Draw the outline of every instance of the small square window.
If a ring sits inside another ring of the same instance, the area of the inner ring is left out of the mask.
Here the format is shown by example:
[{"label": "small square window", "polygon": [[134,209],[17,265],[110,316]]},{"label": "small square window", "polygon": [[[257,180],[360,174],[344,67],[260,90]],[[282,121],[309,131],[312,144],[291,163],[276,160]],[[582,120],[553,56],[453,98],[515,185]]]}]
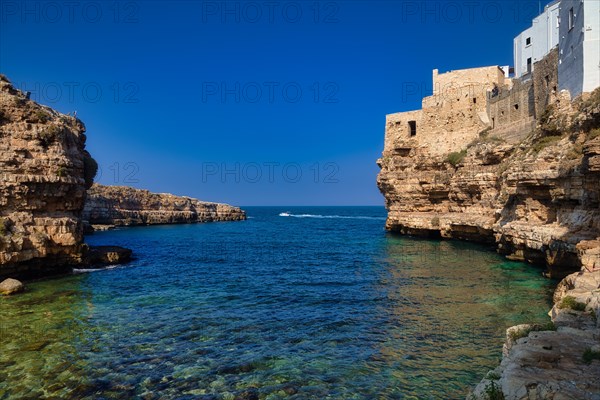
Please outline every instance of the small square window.
[{"label": "small square window", "polygon": [[527,46],[531,45],[531,37],[527,37],[529,38],[526,38],[526,44]]}]

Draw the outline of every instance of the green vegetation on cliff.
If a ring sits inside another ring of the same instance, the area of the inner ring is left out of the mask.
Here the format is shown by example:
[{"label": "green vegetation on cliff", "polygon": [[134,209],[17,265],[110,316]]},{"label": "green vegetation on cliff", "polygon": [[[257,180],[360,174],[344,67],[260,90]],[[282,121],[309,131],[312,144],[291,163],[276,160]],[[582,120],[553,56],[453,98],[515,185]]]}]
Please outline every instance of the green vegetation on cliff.
[{"label": "green vegetation on cliff", "polygon": [[5,236],[8,232],[8,221],[4,218],[0,218],[0,237],[1,237]]},{"label": "green vegetation on cliff", "polygon": [[582,358],[586,364],[590,364],[593,360],[600,360],[600,351],[595,351],[590,348],[588,348],[584,353]]},{"label": "green vegetation on cliff", "polygon": [[446,159],[446,161],[452,165],[453,167],[457,167],[463,160],[466,156],[467,154],[467,150],[465,149],[466,150],[462,150],[459,152],[453,152],[449,153]]},{"label": "green vegetation on cliff", "polygon": [[98,169],[98,165],[96,161],[89,153],[90,152],[84,151],[84,172],[85,186],[87,190],[93,185],[95,176],[96,176]]},{"label": "green vegetation on cliff", "polygon": [[578,302],[574,297],[570,296],[565,296],[562,300],[559,306],[561,309],[568,308],[577,311],[585,311],[586,307],[585,303]]}]

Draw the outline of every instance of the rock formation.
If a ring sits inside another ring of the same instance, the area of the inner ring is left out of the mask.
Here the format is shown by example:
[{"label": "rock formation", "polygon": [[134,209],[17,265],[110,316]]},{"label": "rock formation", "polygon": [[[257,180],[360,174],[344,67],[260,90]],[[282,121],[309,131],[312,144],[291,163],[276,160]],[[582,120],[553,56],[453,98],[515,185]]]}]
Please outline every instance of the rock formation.
[{"label": "rock formation", "polygon": [[132,254],[132,250],[116,246],[93,246],[86,251],[84,261],[78,268],[82,269],[91,268],[96,268],[100,266],[112,265],[125,263],[130,261]]},{"label": "rock formation", "polygon": [[[546,265],[550,276],[564,278],[557,288],[551,324],[547,326],[523,325],[509,328],[502,363],[479,384],[469,399],[568,399],[581,398],[600,399],[600,324],[597,317],[600,313],[600,88],[572,102],[568,94],[553,92],[543,96],[536,86],[552,80],[552,53],[536,71],[547,74],[540,84],[535,72],[531,83],[515,82],[510,92],[492,100],[499,84],[503,89],[502,79],[485,77],[477,86],[493,92],[483,99],[491,116],[487,126],[483,117],[477,123],[476,114],[482,99],[461,94],[473,92],[469,77],[457,82],[442,95],[423,99],[423,110],[389,115],[386,122],[385,148],[379,166],[378,186],[385,197],[388,214],[386,228],[397,233],[477,241],[495,245],[498,251],[511,259]],[[459,136],[445,126],[458,127],[462,118],[466,125]]]},{"label": "rock formation", "polygon": [[89,190],[83,213],[83,219],[96,226],[101,225],[111,225],[122,226],[203,222],[220,221],[237,221],[246,219],[246,213],[239,208],[225,204],[205,202],[196,199],[168,194],[158,194],[143,190],[120,186],[106,186],[95,184]]},{"label": "rock formation", "polygon": [[154,194],[147,191],[123,187],[92,186],[98,165],[85,149],[85,125],[74,116],[65,115],[30,100],[27,94],[14,88],[5,76],[0,76],[0,278],[9,277],[33,278],[45,275],[69,272],[74,267],[84,268],[100,264],[113,264],[129,261],[132,251],[114,246],[91,248],[83,243],[84,224],[82,218],[85,203],[85,219],[96,224],[128,225],[240,220],[245,219],[245,212],[236,207],[165,194]]},{"label": "rock formation", "polygon": [[512,143],[498,136],[491,136],[483,130],[475,139],[450,147],[445,155],[438,154],[440,149],[433,151],[416,136],[398,135],[396,131],[396,121],[389,121],[386,129],[386,147],[378,163],[381,168],[377,183],[385,198],[388,211],[387,229],[406,234],[462,239],[496,244],[498,251],[512,259],[547,265],[552,276],[562,277],[583,267],[593,270],[599,267],[600,243],[600,139],[599,124],[600,90],[591,96],[573,104],[566,99],[552,107],[539,121],[539,127],[521,142]]},{"label": "rock formation", "polygon": [[24,291],[25,287],[22,282],[12,278],[8,278],[0,283],[0,295],[10,295],[18,293]]},{"label": "rock formation", "polygon": [[554,306],[551,313],[553,323],[546,326],[530,325],[519,325],[508,329],[503,352],[503,359],[499,367],[487,374],[468,399],[479,399],[502,398],[508,400],[533,399],[600,399],[600,320],[597,316],[600,311],[600,271],[593,272],[579,272],[569,275],[559,284],[554,297]]},{"label": "rock formation", "polygon": [[86,187],[90,186],[97,166],[85,149],[85,125],[75,117],[61,114],[48,107],[43,106],[29,100],[25,94],[13,87],[6,77],[0,76],[0,276],[34,276],[68,271],[71,266],[81,263],[85,249],[80,215],[84,204]]}]

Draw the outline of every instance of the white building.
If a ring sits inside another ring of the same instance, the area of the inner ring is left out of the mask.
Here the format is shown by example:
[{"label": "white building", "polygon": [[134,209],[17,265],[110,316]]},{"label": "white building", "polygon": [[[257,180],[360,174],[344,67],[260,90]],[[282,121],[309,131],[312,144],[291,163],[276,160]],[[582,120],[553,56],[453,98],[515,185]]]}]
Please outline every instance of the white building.
[{"label": "white building", "polygon": [[559,90],[567,89],[573,98],[584,92],[590,92],[600,86],[600,0],[561,0],[559,10],[560,26],[558,78],[559,84]]},{"label": "white building", "polygon": [[[544,8],[544,12],[532,20],[532,26],[524,31],[514,39],[514,57],[515,77],[525,77],[533,71],[534,63],[540,60],[550,52],[553,48],[559,44],[559,12],[560,0],[555,0]],[[597,2],[598,0],[591,0]]]}]

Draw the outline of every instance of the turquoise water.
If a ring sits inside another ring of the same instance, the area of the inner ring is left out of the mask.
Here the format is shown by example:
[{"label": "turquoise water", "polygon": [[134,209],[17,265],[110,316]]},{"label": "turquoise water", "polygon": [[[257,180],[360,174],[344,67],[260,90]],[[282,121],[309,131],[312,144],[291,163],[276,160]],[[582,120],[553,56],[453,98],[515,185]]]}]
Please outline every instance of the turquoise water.
[{"label": "turquoise water", "polygon": [[137,258],[127,266],[31,283],[28,293],[0,300],[0,399],[55,398],[233,399],[240,394],[255,394],[261,399],[441,399],[464,398],[466,392],[500,361],[505,328],[520,322],[547,322],[553,283],[541,277],[541,271],[529,265],[507,261],[485,247],[453,241],[427,241],[392,235],[384,231],[385,211],[382,207],[250,207],[245,222],[139,227],[98,233],[86,239],[90,244],[115,244],[132,248]]}]

